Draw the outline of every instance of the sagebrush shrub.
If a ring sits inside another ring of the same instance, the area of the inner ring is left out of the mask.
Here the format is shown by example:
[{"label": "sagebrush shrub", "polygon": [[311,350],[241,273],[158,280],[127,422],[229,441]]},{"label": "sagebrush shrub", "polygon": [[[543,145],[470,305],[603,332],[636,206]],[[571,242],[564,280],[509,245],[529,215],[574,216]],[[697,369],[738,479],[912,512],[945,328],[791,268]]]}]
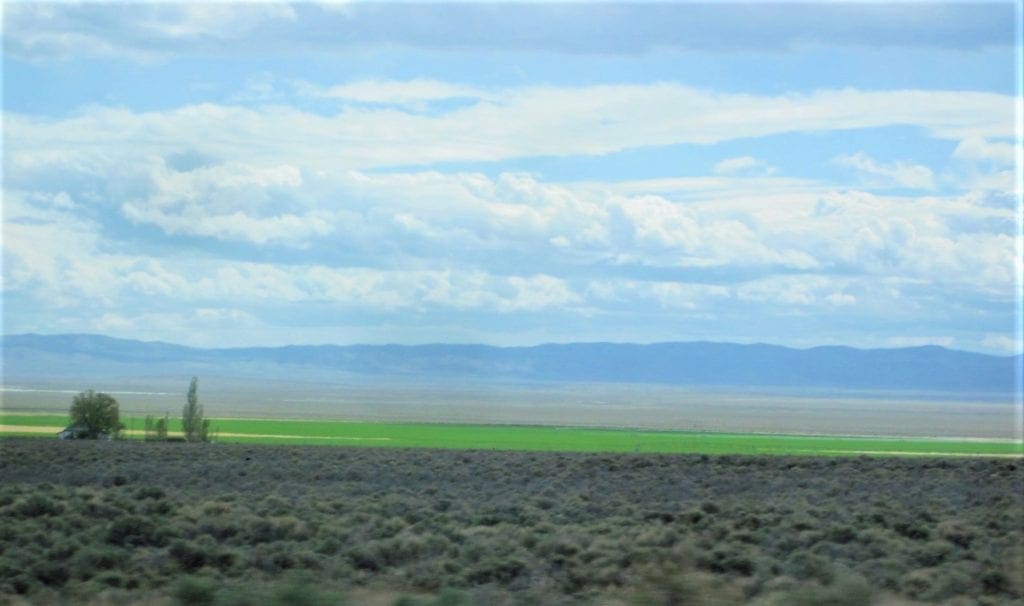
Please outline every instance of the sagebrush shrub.
[{"label": "sagebrush shrub", "polygon": [[25,517],[55,516],[61,514],[64,510],[63,505],[49,497],[37,494],[33,494],[23,498],[14,505],[14,514],[18,516]]},{"label": "sagebrush shrub", "polygon": [[32,570],[32,575],[41,583],[48,586],[62,586],[68,581],[71,575],[68,567],[64,562],[49,561],[47,562],[41,562],[35,565]]},{"label": "sagebrush shrub", "polygon": [[[836,600],[848,569],[902,599],[1012,603],[1024,590],[1018,579],[1024,552],[1017,555],[1024,504],[1019,482],[996,461],[953,461],[938,467],[927,461],[840,460],[653,456],[421,451],[216,445],[203,450],[201,461],[176,445],[157,443],[80,444],[14,441],[0,488],[0,602],[21,590],[30,602],[88,601],[101,594],[130,602],[171,598],[180,579],[193,575],[217,582],[216,603],[257,606],[272,601],[284,573],[305,569],[318,592],[364,586],[368,592],[439,592],[445,586],[462,588],[471,604],[631,603],[652,584],[667,583],[657,595],[678,595],[667,580],[656,582],[641,572],[659,564],[703,588],[694,600],[709,604],[789,604],[788,599]],[[56,583],[48,563],[65,564],[68,580],[50,590],[34,573]],[[52,478],[58,468],[60,481],[44,488],[38,479]],[[131,481],[119,486],[105,480],[118,474]],[[417,603],[432,604],[434,595],[418,595]]]},{"label": "sagebrush shrub", "polygon": [[127,561],[127,555],[124,550],[109,545],[99,544],[91,544],[83,547],[71,557],[70,564],[76,577],[85,580],[91,578],[100,572],[110,570],[121,567]]},{"label": "sagebrush shrub", "polygon": [[204,578],[191,576],[187,576],[180,579],[174,589],[173,596],[184,606],[211,606],[215,603],[217,595],[217,589],[216,585],[212,580]]},{"label": "sagebrush shrub", "polygon": [[169,555],[175,560],[180,568],[185,572],[194,572],[206,564],[207,560],[207,554],[203,549],[184,541],[178,540],[171,545],[168,551]]},{"label": "sagebrush shrub", "polygon": [[126,515],[118,518],[111,523],[106,534],[106,541],[112,545],[125,546],[138,546],[151,545],[158,546],[163,543],[163,535],[158,529],[155,523],[148,518],[136,515]]}]

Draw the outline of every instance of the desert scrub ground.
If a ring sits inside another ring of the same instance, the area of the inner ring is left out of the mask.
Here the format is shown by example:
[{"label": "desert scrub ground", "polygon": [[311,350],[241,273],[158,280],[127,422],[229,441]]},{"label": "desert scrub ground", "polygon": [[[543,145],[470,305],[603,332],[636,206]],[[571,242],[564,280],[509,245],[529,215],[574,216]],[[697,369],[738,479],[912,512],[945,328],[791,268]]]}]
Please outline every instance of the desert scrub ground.
[{"label": "desert scrub ground", "polygon": [[63,442],[45,439],[0,439],[0,601],[37,603],[352,604],[817,604],[856,605],[876,603],[1024,604],[1024,466],[1017,460],[586,454],[121,442]]}]

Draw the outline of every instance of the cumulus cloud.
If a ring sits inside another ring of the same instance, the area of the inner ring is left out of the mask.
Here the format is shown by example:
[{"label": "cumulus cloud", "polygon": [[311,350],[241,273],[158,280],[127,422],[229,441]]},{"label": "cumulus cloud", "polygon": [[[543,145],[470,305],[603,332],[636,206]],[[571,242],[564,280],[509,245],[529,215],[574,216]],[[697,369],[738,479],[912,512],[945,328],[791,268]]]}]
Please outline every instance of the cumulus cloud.
[{"label": "cumulus cloud", "polygon": [[[102,252],[95,225],[70,228],[70,217],[68,223],[26,224],[15,222],[5,226],[4,246],[6,287],[37,295],[49,305],[75,306],[84,304],[110,309],[111,318],[124,315],[113,310],[129,300],[167,300],[190,304],[220,305],[242,302],[250,304],[323,302],[354,309],[387,310],[438,308],[493,311],[501,313],[532,312],[576,306],[582,299],[565,280],[545,274],[501,276],[477,269],[377,269],[362,267],[333,267],[320,264],[282,265],[209,258],[140,256]],[[54,246],[38,247],[40,238],[53,238]],[[63,239],[54,237],[63,232]]]},{"label": "cumulus cloud", "polygon": [[302,244],[313,238],[329,234],[333,230],[331,214],[323,210],[303,210],[307,203],[303,198],[309,193],[301,190],[303,179],[300,170],[288,164],[264,167],[233,162],[222,164],[211,164],[184,171],[173,170],[161,163],[150,164],[147,176],[150,186],[144,197],[129,200],[121,204],[121,212],[128,220],[157,226],[169,234],[187,234],[260,244],[271,242]]},{"label": "cumulus cloud", "polygon": [[[555,182],[524,172],[447,172],[396,166],[450,160],[478,161],[548,154],[598,154],[635,147],[691,142],[705,143],[789,131],[915,124],[935,136],[960,141],[957,156],[965,161],[1006,162],[1005,132],[1012,129],[1012,98],[982,93],[829,91],[785,96],[717,94],[669,84],[592,87],[517,87],[424,115],[403,106],[478,93],[434,81],[362,81],[334,92],[357,103],[330,116],[280,106],[249,108],[210,104],[147,112],[94,107],[64,118],[5,116],[4,289],[67,310],[86,304],[114,330],[125,305],[169,301],[207,309],[235,309],[241,300],[269,308],[322,308],[345,313],[442,314],[599,317],[603,314],[742,320],[744,309],[772,309],[770,313],[881,314],[926,309],[937,293],[999,307],[1019,296],[1016,277],[1024,270],[1017,233],[1019,206],[987,204],[988,191],[891,195],[835,188],[816,180],[772,177],[768,164],[751,156],[725,158],[712,175],[611,182]],[[931,189],[936,179],[927,167],[907,162],[882,163],[861,152],[838,160],[873,180],[910,189]],[[186,254],[158,235],[191,236],[202,255]]]},{"label": "cumulus cloud", "polygon": [[[599,267],[618,272],[641,268],[746,271],[842,272],[918,279],[1002,298],[1013,292],[1013,275],[1022,266],[1015,242],[1016,210],[979,203],[975,196],[917,197],[881,196],[859,191],[833,192],[786,180],[758,182],[756,189],[717,180],[718,188],[692,181],[597,184],[548,183],[526,174],[505,173],[493,178],[477,173],[368,173],[350,171],[306,177],[286,166],[213,165],[186,172],[170,171],[158,163],[149,175],[147,193],[117,206],[123,217],[167,232],[260,246],[306,247],[311,258],[331,259],[343,254],[352,262],[373,265],[383,258],[428,267],[458,265],[483,273],[508,272],[512,258],[518,271],[544,275],[552,264],[572,276],[579,268]],[[53,195],[15,195],[15,212],[45,220],[54,218]],[[850,304],[850,297],[826,291],[813,299],[833,304]],[[262,280],[257,275],[220,275],[222,284]],[[529,307],[521,297],[519,303],[494,303],[494,308]],[[60,211],[64,227],[76,217],[73,209]],[[18,225],[13,231],[36,229],[41,226]],[[22,249],[26,258],[44,254]]]},{"label": "cumulus cloud", "polygon": [[[159,228],[162,232],[265,247],[306,247],[322,259],[343,258],[369,266],[381,258],[433,268],[456,263],[476,272],[549,274],[552,263],[569,276],[581,267],[602,267],[614,272],[638,268],[669,268],[815,272],[838,271],[916,279],[1001,298],[1012,292],[1013,274],[1020,271],[1020,253],[1015,247],[1016,208],[996,208],[973,196],[881,196],[857,191],[835,192],[819,182],[742,175],[601,183],[551,183],[523,173],[503,173],[493,178],[479,173],[379,172],[344,169],[258,139],[231,162],[216,161],[224,150],[208,149],[200,139],[122,148],[96,144],[113,112],[132,128],[155,118],[106,109],[92,116],[98,122],[68,130],[57,147],[46,135],[59,121],[20,119],[10,138],[6,180],[20,191],[7,218],[17,221],[19,212],[44,222],[63,212],[58,225],[74,234],[83,230],[69,225],[105,206],[137,224]],[[22,259],[34,259],[40,275],[55,283],[58,264],[44,252],[28,250],[29,232],[46,228],[19,223],[6,234],[21,244],[13,257],[7,283],[20,285],[32,275],[17,269]],[[814,301],[831,305],[865,301],[862,297],[839,291],[814,293]],[[489,302],[494,309],[529,308],[529,302],[511,291]],[[863,155],[853,157],[854,164],[884,171],[892,168]],[[416,298],[389,290],[385,305]],[[186,151],[202,161],[181,163],[177,159]],[[58,191],[45,190],[53,182],[63,183]],[[68,254],[63,262],[74,263],[77,256]],[[237,282],[229,271],[223,282]],[[579,302],[562,292],[564,302]],[[510,272],[510,258],[519,268]]]},{"label": "cumulus cloud", "polygon": [[741,300],[759,303],[766,303],[790,307],[812,306],[824,301],[830,305],[846,305],[852,296],[835,289],[845,281],[818,275],[782,275],[746,282],[737,287],[736,296]]},{"label": "cumulus cloud", "polygon": [[[370,226],[376,219],[375,204],[389,206],[382,219],[400,208],[426,226],[429,245],[404,251],[402,267],[370,267],[362,263],[338,265],[313,261],[285,264],[171,253],[155,256],[105,251],[98,224],[80,221],[77,209],[54,208],[46,198],[29,195],[5,196],[13,213],[4,226],[5,289],[38,298],[47,309],[88,310],[99,328],[127,336],[141,334],[145,323],[201,322],[180,312],[146,311],[154,304],[204,310],[236,309],[241,302],[251,309],[329,309],[346,316],[355,313],[441,318],[448,314],[620,318],[636,315],[671,323],[686,318],[723,329],[750,321],[750,306],[757,306],[758,317],[781,318],[796,314],[840,314],[862,319],[881,314],[893,321],[957,305],[965,297],[995,303],[1019,298],[1013,276],[1022,267],[1013,236],[953,233],[945,221],[966,216],[997,217],[1010,212],[954,198],[908,199],[860,193],[801,193],[791,198],[785,214],[769,212],[752,200],[730,199],[674,204],[652,194],[629,197],[611,191],[596,197],[592,188],[542,183],[519,174],[491,180],[481,175],[348,175],[361,186],[358,196]],[[785,259],[787,249],[813,260],[813,268],[766,263],[764,259]],[[644,208],[666,213],[663,232],[644,222]],[[586,245],[576,243],[574,225],[600,233]],[[441,200],[457,199],[460,211],[444,214]],[[517,273],[505,273],[501,259],[516,256]],[[525,222],[507,207],[522,207],[531,213]],[[422,183],[430,196],[416,196]],[[538,196],[517,199],[526,190]],[[564,237],[561,248],[549,241]],[[453,258],[447,251],[466,251]],[[720,273],[701,273],[719,266]]]},{"label": "cumulus cloud", "polygon": [[1003,166],[1012,166],[1016,164],[1021,156],[1022,152],[1021,144],[1016,144],[1004,141],[990,141],[981,137],[970,137],[959,142],[952,155],[959,159],[973,161],[984,161]]},{"label": "cumulus cloud", "polygon": [[905,161],[898,161],[888,164],[881,164],[863,152],[850,155],[840,156],[833,159],[834,163],[853,168],[861,172],[869,183],[882,187],[892,186],[916,189],[935,189],[934,175],[931,169],[926,166]]},{"label": "cumulus cloud", "polygon": [[959,161],[957,178],[966,188],[1003,192],[1013,192],[1018,200],[1023,192],[1021,179],[1024,174],[1024,149],[1019,141],[992,140],[980,137],[969,137],[959,142],[953,153],[953,158]]}]

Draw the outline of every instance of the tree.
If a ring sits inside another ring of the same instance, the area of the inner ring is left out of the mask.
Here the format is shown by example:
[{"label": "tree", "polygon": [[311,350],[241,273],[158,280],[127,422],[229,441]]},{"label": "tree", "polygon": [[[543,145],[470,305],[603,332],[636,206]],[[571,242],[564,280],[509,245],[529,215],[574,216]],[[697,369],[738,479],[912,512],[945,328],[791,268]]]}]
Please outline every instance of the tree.
[{"label": "tree", "polygon": [[190,442],[204,442],[209,441],[209,420],[204,419],[202,406],[199,404],[197,394],[197,378],[193,376],[187,395],[187,401],[183,410],[182,423],[182,429],[186,440]]},{"label": "tree", "polygon": [[155,439],[159,441],[167,441],[168,435],[168,418],[166,414],[165,416],[156,420],[154,428],[155,434]]},{"label": "tree", "polygon": [[166,414],[161,418],[154,418],[152,415],[148,415],[145,420],[145,441],[167,441],[167,437],[168,418]]},{"label": "tree", "polygon": [[119,420],[119,410],[117,401],[110,394],[88,390],[74,396],[70,412],[73,425],[83,426],[86,430],[84,437],[96,439],[105,433],[115,436],[125,427]]}]

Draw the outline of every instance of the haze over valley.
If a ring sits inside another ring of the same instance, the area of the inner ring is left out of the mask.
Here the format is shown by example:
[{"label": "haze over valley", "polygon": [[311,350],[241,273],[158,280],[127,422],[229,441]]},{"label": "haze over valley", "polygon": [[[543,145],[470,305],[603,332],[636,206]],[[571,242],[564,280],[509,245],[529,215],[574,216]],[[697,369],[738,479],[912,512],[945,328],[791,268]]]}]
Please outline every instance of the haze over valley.
[{"label": "haze over valley", "polygon": [[206,349],[87,335],[16,335],[4,337],[4,407],[9,410],[61,411],[76,391],[90,387],[114,393],[127,413],[158,414],[178,409],[189,376],[200,376],[208,408],[220,416],[255,416],[435,422],[573,425],[711,431],[992,438],[1019,439],[1019,356],[993,356],[928,347],[887,350],[828,348],[797,350],[777,346],[704,343],[622,344],[578,344],[509,348],[463,345],[393,346],[314,346]]}]

